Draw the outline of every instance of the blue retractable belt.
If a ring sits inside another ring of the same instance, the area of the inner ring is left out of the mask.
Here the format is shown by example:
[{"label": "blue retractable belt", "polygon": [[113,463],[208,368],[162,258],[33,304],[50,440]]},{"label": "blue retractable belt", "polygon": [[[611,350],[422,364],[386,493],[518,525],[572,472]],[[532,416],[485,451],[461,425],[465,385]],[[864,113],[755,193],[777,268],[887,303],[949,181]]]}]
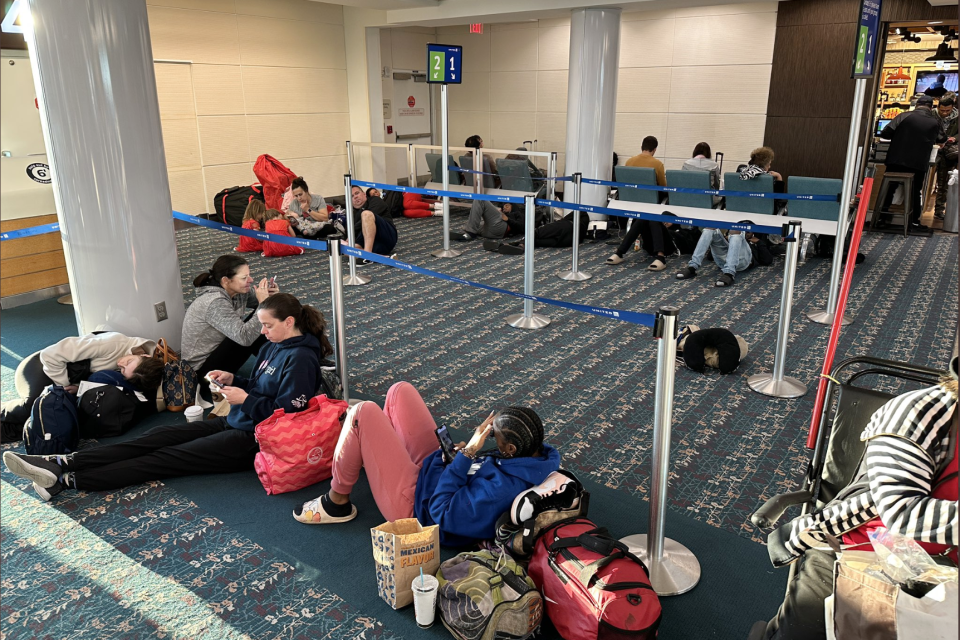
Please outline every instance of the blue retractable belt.
[{"label": "blue retractable belt", "polygon": [[200,226],[223,231],[233,234],[252,238],[263,241],[269,241],[287,245],[303,247],[323,251],[328,251],[328,244],[323,241],[285,236],[250,230],[205,219],[175,211],[171,212],[174,218]]},{"label": "blue retractable belt", "polygon": [[521,197],[481,194],[477,194],[470,192],[450,191],[446,191],[435,189],[426,189],[414,187],[394,185],[374,182],[352,180],[351,185],[366,189],[371,188],[375,188],[384,191],[397,191],[405,193],[413,193],[438,197],[448,197],[467,200],[479,200],[509,203],[517,203],[522,204],[525,199]]},{"label": "blue retractable belt", "polygon": [[60,223],[51,223],[12,231],[0,233],[0,241],[4,241],[40,235],[57,232],[60,230]]},{"label": "blue retractable belt", "polygon": [[605,186],[672,193],[697,194],[717,196],[759,198],[782,200],[791,200],[840,202],[840,195],[811,195],[782,193],[752,192],[729,190],[710,190],[672,187],[655,185],[624,183],[594,179],[582,178],[581,183]]}]

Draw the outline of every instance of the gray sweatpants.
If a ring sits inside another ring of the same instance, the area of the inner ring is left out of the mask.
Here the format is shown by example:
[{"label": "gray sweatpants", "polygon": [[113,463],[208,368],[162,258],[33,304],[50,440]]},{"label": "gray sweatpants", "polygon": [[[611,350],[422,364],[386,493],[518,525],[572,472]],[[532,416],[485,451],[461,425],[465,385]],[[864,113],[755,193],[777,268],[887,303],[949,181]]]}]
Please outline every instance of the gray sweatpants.
[{"label": "gray sweatpants", "polygon": [[496,239],[504,238],[509,226],[502,219],[500,210],[489,201],[475,200],[472,205],[467,222],[464,228],[465,231],[485,238]]}]

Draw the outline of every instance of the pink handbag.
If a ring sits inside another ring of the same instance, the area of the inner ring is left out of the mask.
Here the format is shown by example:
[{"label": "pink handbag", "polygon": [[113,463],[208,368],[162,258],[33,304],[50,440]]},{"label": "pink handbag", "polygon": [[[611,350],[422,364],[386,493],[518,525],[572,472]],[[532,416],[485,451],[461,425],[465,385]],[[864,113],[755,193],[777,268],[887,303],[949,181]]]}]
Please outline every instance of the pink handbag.
[{"label": "pink handbag", "polygon": [[286,413],[280,409],[256,426],[255,432],[261,451],[255,456],[255,469],[267,493],[272,495],[294,491],[331,477],[333,456],[348,406],[345,401],[329,399],[325,394],[310,399],[305,410],[294,413]]}]

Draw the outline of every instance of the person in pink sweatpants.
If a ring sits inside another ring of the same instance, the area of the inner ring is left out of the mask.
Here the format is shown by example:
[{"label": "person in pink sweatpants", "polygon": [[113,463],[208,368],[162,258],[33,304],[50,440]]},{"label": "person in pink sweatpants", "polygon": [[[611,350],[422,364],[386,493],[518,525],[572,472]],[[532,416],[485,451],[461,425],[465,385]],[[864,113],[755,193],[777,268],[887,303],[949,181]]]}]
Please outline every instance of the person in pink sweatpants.
[{"label": "person in pink sweatpants", "polygon": [[[391,386],[382,411],[374,402],[361,402],[349,410],[334,454],[331,490],[293,510],[294,519],[307,524],[329,524],[349,521],[356,517],[357,509],[348,499],[364,468],[373,496],[382,515],[390,521],[416,516],[423,525],[440,524],[442,545],[492,538],[497,518],[506,510],[517,495],[538,484],[559,467],[559,452],[543,442],[543,425],[533,409],[513,406],[491,414],[474,432],[468,443],[460,442],[452,459],[444,460],[435,434],[436,424],[421,396],[410,383],[401,382]],[[486,438],[492,436],[496,441],[496,450],[481,452]]]}]

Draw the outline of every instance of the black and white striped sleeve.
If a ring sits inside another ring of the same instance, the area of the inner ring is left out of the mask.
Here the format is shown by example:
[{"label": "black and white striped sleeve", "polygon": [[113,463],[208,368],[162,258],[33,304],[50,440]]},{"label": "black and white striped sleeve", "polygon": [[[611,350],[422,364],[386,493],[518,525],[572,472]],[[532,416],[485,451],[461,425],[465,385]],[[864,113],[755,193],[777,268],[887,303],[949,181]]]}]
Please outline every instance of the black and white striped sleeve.
[{"label": "black and white striped sleeve", "polygon": [[882,435],[870,439],[866,448],[865,459],[870,492],[880,517],[886,527],[893,532],[925,542],[952,545],[958,544],[958,517],[957,502],[930,497],[935,480],[935,465],[927,454],[914,442],[900,437]]}]

